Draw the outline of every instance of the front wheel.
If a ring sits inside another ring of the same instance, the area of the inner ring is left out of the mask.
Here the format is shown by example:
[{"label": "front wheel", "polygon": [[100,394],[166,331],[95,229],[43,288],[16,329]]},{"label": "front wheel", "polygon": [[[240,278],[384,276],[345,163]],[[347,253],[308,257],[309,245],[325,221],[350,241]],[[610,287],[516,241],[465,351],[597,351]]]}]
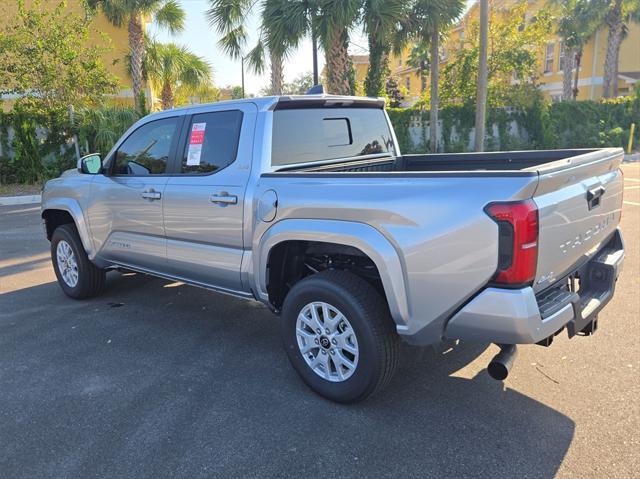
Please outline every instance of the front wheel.
[{"label": "front wheel", "polygon": [[331,400],[344,403],[361,401],[383,388],[391,379],[398,361],[398,338],[386,302],[371,285],[359,277],[345,271],[329,270],[307,277],[296,284],[286,297],[283,309],[282,331],[285,348],[292,364],[305,383],[317,393]]},{"label": "front wheel", "polygon": [[51,239],[51,253],[54,270],[59,284],[66,295],[75,299],[84,299],[97,295],[102,292],[105,282],[105,271],[98,268],[90,261],[84,249],[75,225],[71,224],[65,224],[55,229]]}]

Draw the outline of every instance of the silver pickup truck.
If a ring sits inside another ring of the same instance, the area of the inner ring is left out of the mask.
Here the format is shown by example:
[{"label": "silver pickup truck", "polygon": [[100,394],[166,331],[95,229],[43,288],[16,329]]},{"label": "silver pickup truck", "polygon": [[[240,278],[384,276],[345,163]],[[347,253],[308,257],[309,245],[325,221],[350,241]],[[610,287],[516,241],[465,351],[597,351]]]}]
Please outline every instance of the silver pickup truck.
[{"label": "silver pickup truck", "polygon": [[42,213],[57,278],[65,294],[79,300],[101,293],[109,269],[133,270],[264,303],[280,316],[285,351],[302,379],[319,394],[339,402],[362,400],[389,382],[397,363],[399,338],[420,346],[452,339],[499,344],[501,351],[487,367],[491,376],[504,380],[514,359],[516,344],[550,345],[555,335],[567,329],[569,337],[596,332],[598,313],[612,297],[625,254],[619,228],[623,194],[622,149],[604,149],[420,155],[402,155],[381,99],[311,95],[238,100],[171,110],[147,116],[131,127],[104,159],[92,154],[79,161],[78,168],[48,182],[43,190]]}]

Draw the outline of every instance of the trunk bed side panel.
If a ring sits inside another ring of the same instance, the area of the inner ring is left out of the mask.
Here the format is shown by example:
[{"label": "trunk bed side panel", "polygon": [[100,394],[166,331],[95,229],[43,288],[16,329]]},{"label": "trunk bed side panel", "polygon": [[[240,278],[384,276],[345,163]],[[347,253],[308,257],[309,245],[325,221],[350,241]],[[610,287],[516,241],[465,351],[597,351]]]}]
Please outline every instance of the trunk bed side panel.
[{"label": "trunk bed side panel", "polygon": [[[274,190],[278,198],[278,212],[275,222],[287,219],[335,220],[368,224],[383,234],[396,250],[403,267],[405,290],[410,316],[397,322],[399,334],[415,337],[415,341],[424,344],[441,341],[445,323],[453,311],[484,286],[494,274],[497,264],[497,226],[483,210],[487,203],[498,200],[506,201],[530,198],[537,184],[537,176],[513,177],[470,176],[466,177],[427,177],[423,178],[393,174],[377,174],[369,175],[336,174],[328,176],[322,173],[262,175],[256,194],[258,198],[267,190]],[[255,231],[256,237],[261,238],[271,224],[258,222]],[[318,235],[318,241],[331,241],[331,235]]]}]

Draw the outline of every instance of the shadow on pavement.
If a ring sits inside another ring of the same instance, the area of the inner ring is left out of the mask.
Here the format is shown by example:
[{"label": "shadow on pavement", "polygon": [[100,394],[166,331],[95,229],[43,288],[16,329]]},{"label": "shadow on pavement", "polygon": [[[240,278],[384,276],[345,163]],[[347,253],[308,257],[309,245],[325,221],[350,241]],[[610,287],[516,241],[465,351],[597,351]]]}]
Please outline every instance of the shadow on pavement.
[{"label": "shadow on pavement", "polygon": [[139,275],[109,274],[106,295],[82,303],[65,298],[55,282],[0,295],[0,441],[3,445],[0,469],[10,477],[56,476],[161,477],[261,476],[330,477],[419,475],[423,477],[553,477],[572,441],[575,427],[570,418],[489,378],[484,370],[471,380],[449,375],[478,358],[487,345],[459,345],[447,352],[403,346],[401,367],[389,388],[365,403],[348,406],[334,404],[312,394],[297,377],[280,346],[278,320],[262,306],[197,289]]}]

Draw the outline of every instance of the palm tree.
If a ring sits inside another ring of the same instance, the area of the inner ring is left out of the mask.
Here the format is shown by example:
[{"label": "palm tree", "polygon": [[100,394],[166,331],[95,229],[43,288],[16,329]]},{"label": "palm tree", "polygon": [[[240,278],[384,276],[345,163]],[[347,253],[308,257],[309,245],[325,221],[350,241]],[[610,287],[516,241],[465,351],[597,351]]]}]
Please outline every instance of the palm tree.
[{"label": "palm tree", "polygon": [[411,19],[409,36],[413,37],[420,44],[430,47],[430,145],[432,153],[437,151],[437,131],[439,102],[438,97],[439,67],[439,44],[440,37],[446,30],[463,12],[466,2],[462,0],[451,0],[446,2],[439,0],[415,0],[410,15]]},{"label": "palm tree", "polygon": [[355,74],[352,62],[348,52],[350,30],[355,26],[360,8],[360,0],[316,0],[318,12],[316,19],[317,34],[325,53],[327,88],[330,93],[341,95],[353,95],[355,91]]},{"label": "palm tree", "polygon": [[416,43],[409,53],[408,65],[418,70],[421,83],[421,94],[424,94],[426,90],[428,72],[430,65],[430,60],[429,45],[419,42],[421,43]]},{"label": "palm tree", "polygon": [[[562,39],[562,46],[564,50],[563,79],[563,100],[576,99],[578,94],[578,84],[580,65],[584,47],[594,34],[598,26],[599,6],[597,1],[589,0],[554,0],[560,11],[557,33]],[[572,70],[574,70],[573,89],[571,85],[572,76]]]},{"label": "palm tree", "polygon": [[620,46],[627,32],[627,23],[631,21],[640,22],[640,1],[634,0],[623,2],[623,0],[614,0],[607,5],[607,10],[604,16],[604,23],[609,29],[608,36],[606,57],[605,58],[603,84],[603,97],[607,98],[611,96],[616,97],[618,94],[618,71]]},{"label": "palm tree", "polygon": [[480,27],[479,50],[479,61],[476,108],[475,131],[474,146],[476,151],[484,151],[484,146],[486,106],[488,85],[487,59],[488,41],[488,0],[480,0]]},{"label": "palm tree", "polygon": [[369,54],[369,64],[364,85],[366,96],[375,97],[384,94],[385,86],[385,79],[388,75],[388,56],[393,45],[395,51],[399,53],[404,45],[406,38],[400,35],[404,26],[409,23],[410,3],[404,0],[364,0],[362,7],[362,22],[368,38]]},{"label": "palm tree", "polygon": [[[303,25],[292,28],[286,23],[290,20],[295,20],[295,13],[286,9],[292,5],[286,0],[264,0],[260,2],[256,0],[209,0],[209,8],[205,13],[211,26],[215,27],[222,36],[219,43],[223,50],[230,56],[235,59],[247,60],[250,68],[259,74],[265,70],[265,58],[268,54],[270,60],[271,92],[276,95],[281,94],[284,79],[283,70],[283,62],[289,52],[297,45],[302,35],[295,34],[298,30],[307,31],[306,18],[303,18]],[[260,11],[261,23],[258,41],[249,53],[243,57],[243,51],[248,41],[248,34],[245,23],[250,14],[256,6]],[[305,10],[306,6],[302,1],[302,9]]]},{"label": "palm tree", "polygon": [[143,72],[142,68],[145,49],[145,35],[143,27],[143,20],[151,17],[157,25],[167,30],[173,34],[183,30],[184,26],[185,12],[176,0],[87,0],[87,5],[92,9],[101,8],[109,22],[118,27],[127,24],[133,92],[137,108],[141,107],[140,103],[142,88]]},{"label": "palm tree", "polygon": [[186,48],[172,43],[164,44],[157,42],[148,42],[145,58],[145,71],[148,79],[155,88],[161,91],[161,102],[163,110],[173,108],[174,104],[174,95],[177,88],[182,87],[195,91],[209,85],[211,81],[211,66],[202,58],[192,53]]},{"label": "palm tree", "polygon": [[283,64],[289,53],[298,46],[303,36],[300,32],[306,32],[310,21],[309,2],[298,2],[297,8],[290,9],[292,3],[288,0],[264,0],[261,25],[260,36],[257,44],[249,54],[249,59],[253,69],[259,72],[263,70],[262,58],[264,58],[264,52],[268,51],[271,64],[271,87],[272,93],[278,95],[282,93],[284,83]]},{"label": "palm tree", "polygon": [[[349,33],[357,21],[361,0],[264,0],[260,40],[254,49],[249,53],[250,61],[259,67],[261,58],[268,49],[273,64],[273,52],[283,57],[307,35],[318,38],[325,53],[327,84],[327,91],[336,94],[353,94],[355,90],[355,76],[352,63],[348,53]],[[240,37],[231,28],[227,33]],[[226,0],[236,4],[246,0]]]},{"label": "palm tree", "polygon": [[73,117],[73,123],[74,129],[78,134],[81,144],[86,145],[86,149],[85,153],[98,152],[104,157],[128,128],[140,118],[140,114],[131,108],[119,106],[103,106],[96,108],[87,108],[78,110]]}]

